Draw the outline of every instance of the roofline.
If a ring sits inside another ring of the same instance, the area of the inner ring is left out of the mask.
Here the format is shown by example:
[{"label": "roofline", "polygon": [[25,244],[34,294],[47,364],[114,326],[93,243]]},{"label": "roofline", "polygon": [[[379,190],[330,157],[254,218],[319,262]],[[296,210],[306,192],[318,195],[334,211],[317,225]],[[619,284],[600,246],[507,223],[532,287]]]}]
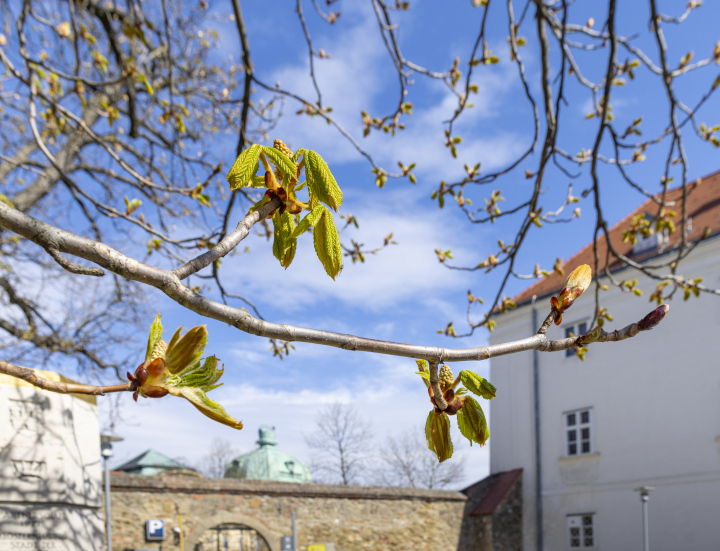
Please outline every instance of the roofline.
[{"label": "roofline", "polygon": [[[611,231],[618,226],[630,219],[635,211],[652,199],[647,199],[633,209],[624,217],[612,226],[608,231]],[[687,186],[697,185],[698,180],[702,183],[704,180],[720,174],[720,169],[708,174],[697,178],[693,181],[687,184]],[[563,264],[567,264],[580,255],[590,243],[582,247]],[[534,286],[540,284],[543,279],[539,279],[528,287],[522,290],[519,294],[526,292]],[[666,190],[668,194],[682,189],[682,185]],[[702,241],[706,241],[720,234],[720,230],[707,238]],[[662,256],[662,254],[660,254],[644,259],[643,262]],[[551,292],[536,298],[544,298],[553,295],[555,292]],[[515,306],[525,305],[533,301],[530,299]],[[663,192],[660,192],[653,197],[661,196]],[[489,317],[494,317],[497,313],[491,313]],[[610,272],[621,271],[623,267]]]},{"label": "roofline", "polygon": [[[513,310],[518,310],[521,308],[533,303],[555,295],[558,290],[556,290],[540,296],[534,295],[529,299],[517,304]],[[642,264],[661,258],[677,251],[676,247],[665,250],[663,252],[655,254],[644,259],[639,263]],[[719,230],[699,242],[692,242],[699,244],[710,242],[716,239],[720,238],[720,230]],[[631,267],[624,263],[620,266],[609,271],[613,274],[615,274],[631,268]],[[490,318],[498,316],[501,312],[497,310],[490,314]],[[602,273],[599,279],[608,277],[603,274]],[[570,262],[574,256],[576,256],[580,253],[577,253],[566,262]],[[532,285],[534,285],[543,280],[540,280]]]}]

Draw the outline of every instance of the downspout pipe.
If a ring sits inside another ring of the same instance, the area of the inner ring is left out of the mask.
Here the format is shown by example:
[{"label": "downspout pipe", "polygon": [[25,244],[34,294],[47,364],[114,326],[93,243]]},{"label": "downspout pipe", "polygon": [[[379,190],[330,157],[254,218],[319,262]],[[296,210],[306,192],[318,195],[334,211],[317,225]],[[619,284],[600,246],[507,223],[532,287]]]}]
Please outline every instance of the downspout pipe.
[{"label": "downspout pipe", "polygon": [[[541,452],[540,413],[539,378],[539,353],[537,349],[533,349],[533,382],[534,416],[535,454],[535,494],[537,551],[543,551],[543,518],[542,495],[542,475]],[[537,313],[535,306],[536,296],[534,295],[532,299],[532,332],[536,331],[538,326]]]}]

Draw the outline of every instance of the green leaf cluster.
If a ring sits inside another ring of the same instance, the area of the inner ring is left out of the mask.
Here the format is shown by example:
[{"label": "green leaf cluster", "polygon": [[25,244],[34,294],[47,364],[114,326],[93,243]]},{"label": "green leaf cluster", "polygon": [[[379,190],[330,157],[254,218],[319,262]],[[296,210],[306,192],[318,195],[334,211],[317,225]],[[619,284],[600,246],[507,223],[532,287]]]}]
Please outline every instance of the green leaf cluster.
[{"label": "green leaf cluster", "polygon": [[[425,434],[428,448],[435,453],[441,463],[452,456],[453,447],[450,435],[450,416],[448,412],[457,407],[456,416],[459,430],[471,443],[475,442],[482,446],[486,443],[490,436],[487,422],[483,409],[475,398],[468,395],[468,391],[487,400],[495,398],[497,389],[488,381],[474,372],[464,370],[459,373],[459,380],[465,386],[456,390],[450,385],[440,388],[446,388],[445,397],[453,408],[449,407],[447,411],[441,411],[436,407],[429,413],[425,427]],[[424,360],[415,360],[419,369],[417,374],[421,376],[426,386],[430,386],[429,363]]]},{"label": "green leaf cluster", "polygon": [[[242,422],[238,421],[227,414],[221,405],[208,398],[206,393],[220,386],[218,382],[224,372],[224,367],[218,368],[218,359],[214,356],[207,357],[203,362],[201,357],[207,342],[208,333],[205,326],[198,326],[189,330],[185,335],[181,336],[182,327],[178,328],[168,344],[162,341],[163,327],[158,313],[151,327],[146,350],[145,363],[138,367],[135,376],[129,379],[141,381],[137,389],[138,394],[148,397],[160,397],[168,393],[186,399],[203,414],[216,421],[237,429],[242,429]],[[143,371],[143,378],[138,377]]]},{"label": "green leaf cluster", "polygon": [[[337,211],[342,203],[343,194],[324,159],[312,150],[299,149],[290,157],[288,148],[280,142],[280,149],[276,140],[276,147],[253,144],[240,154],[226,177],[232,190],[242,187],[267,188],[268,192],[248,212],[253,212],[269,202],[274,194],[283,199],[283,207],[272,214],[274,232],[273,253],[283,267],[288,268],[295,257],[298,237],[313,227],[313,241],[316,254],[328,275],[335,280],[342,268],[342,251],[338,232],[331,210]],[[298,199],[297,192],[307,189],[308,198],[305,202]],[[306,180],[299,184],[301,171],[305,169]],[[259,169],[264,175],[257,175]],[[303,211],[308,211],[302,218]]]}]

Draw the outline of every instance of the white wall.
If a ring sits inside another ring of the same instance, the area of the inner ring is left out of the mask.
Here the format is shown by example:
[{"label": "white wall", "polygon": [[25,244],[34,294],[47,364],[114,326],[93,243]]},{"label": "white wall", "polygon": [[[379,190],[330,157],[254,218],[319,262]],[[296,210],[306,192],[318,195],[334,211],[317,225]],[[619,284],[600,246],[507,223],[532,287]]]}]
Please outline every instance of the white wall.
[{"label": "white wall", "polygon": [[[65,551],[101,549],[103,544],[103,523],[99,511],[101,503],[101,480],[99,427],[94,397],[78,397],[42,391],[12,377],[0,375],[0,551],[20,549],[47,549]],[[60,377],[56,373],[38,372],[42,376],[58,381]]]},{"label": "white wall", "polygon": [[[671,301],[669,314],[657,328],[622,342],[591,345],[584,362],[563,352],[539,354],[544,527],[545,550],[567,549],[566,514],[595,513],[598,549],[640,549],[642,544],[640,499],[633,489],[644,484],[656,487],[649,500],[651,549],[720,549],[720,384],[720,356],[716,348],[720,339],[720,297],[704,295],[684,302],[680,293]],[[491,450],[491,473],[523,467],[525,550],[535,549],[535,473],[532,379],[532,352],[491,359],[491,380],[498,389],[497,398],[491,402],[492,435]],[[643,297],[620,293],[616,288],[601,293],[601,302],[615,318],[604,328],[611,330],[639,320],[655,306],[647,301],[657,284],[638,277]],[[563,411],[592,407],[594,455],[566,458]],[[720,287],[720,239],[699,246],[682,268],[686,277],[704,277],[709,287]],[[498,329],[491,335],[491,344],[530,336],[530,305],[498,318]],[[564,326],[591,319],[594,307],[592,293],[580,298],[563,317],[563,324],[548,331],[549,338],[565,338]],[[548,298],[536,305],[540,321],[549,311]]]}]

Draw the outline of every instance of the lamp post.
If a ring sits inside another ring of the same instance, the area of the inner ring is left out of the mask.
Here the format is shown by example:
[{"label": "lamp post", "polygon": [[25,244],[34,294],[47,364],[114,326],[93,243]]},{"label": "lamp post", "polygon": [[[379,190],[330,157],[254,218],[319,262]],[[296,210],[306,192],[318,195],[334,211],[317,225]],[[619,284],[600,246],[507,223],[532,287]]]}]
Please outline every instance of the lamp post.
[{"label": "lamp post", "polygon": [[633,489],[640,493],[641,502],[642,504],[643,526],[643,551],[649,551],[649,535],[648,512],[648,508],[649,492],[654,490],[654,487],[646,486]]},{"label": "lamp post", "polygon": [[100,434],[101,444],[101,452],[104,462],[105,505],[106,521],[106,533],[107,551],[112,551],[111,515],[110,486],[109,466],[108,461],[113,454],[112,449],[112,442],[118,442],[123,440],[123,438],[110,434]]}]

